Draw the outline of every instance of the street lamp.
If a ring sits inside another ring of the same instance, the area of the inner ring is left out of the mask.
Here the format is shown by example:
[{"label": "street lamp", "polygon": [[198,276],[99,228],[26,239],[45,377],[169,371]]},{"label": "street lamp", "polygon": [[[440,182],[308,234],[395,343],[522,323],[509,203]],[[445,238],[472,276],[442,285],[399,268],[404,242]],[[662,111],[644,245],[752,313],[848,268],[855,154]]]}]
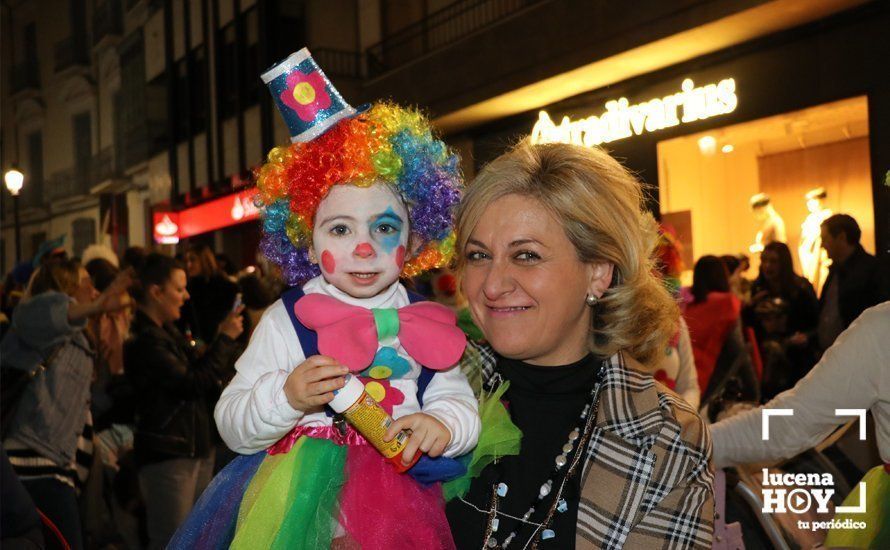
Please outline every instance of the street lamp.
[{"label": "street lamp", "polygon": [[15,237],[15,259],[16,265],[20,260],[20,244],[21,240],[20,235],[19,205],[18,202],[19,194],[23,186],[24,180],[24,174],[14,166],[4,174],[5,185],[13,198]]}]

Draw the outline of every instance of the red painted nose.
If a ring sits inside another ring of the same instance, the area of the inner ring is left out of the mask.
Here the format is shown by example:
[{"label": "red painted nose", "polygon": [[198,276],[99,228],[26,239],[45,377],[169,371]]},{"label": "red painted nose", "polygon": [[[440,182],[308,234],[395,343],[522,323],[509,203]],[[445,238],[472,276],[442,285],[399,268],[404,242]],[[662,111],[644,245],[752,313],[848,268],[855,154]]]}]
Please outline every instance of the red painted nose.
[{"label": "red painted nose", "polygon": [[368,243],[361,243],[356,247],[354,251],[354,255],[361,258],[369,258],[375,256],[374,248]]}]

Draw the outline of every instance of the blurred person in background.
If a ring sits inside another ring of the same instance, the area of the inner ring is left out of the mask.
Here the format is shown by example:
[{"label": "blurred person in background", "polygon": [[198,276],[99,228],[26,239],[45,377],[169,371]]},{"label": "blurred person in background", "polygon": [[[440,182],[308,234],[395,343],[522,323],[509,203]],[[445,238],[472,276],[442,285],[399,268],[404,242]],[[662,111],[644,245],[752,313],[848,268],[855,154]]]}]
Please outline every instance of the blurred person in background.
[{"label": "blurred person in background", "polygon": [[230,282],[237,282],[238,278],[238,268],[228,255],[221,253],[217,253],[215,256],[219,272],[223,274]]},{"label": "blurred person in background", "polygon": [[126,249],[120,259],[120,268],[123,269],[131,268],[138,272],[147,254],[146,250],[140,246],[131,246]]},{"label": "blurred person in background", "polygon": [[692,300],[683,307],[683,316],[689,328],[699,386],[702,390],[702,403],[706,403],[711,397],[718,397],[732,380],[736,380],[739,397],[749,400],[759,400],[759,388],[749,354],[743,339],[740,320],[741,302],[730,290],[727,270],[722,260],[716,256],[705,255],[696,262],[693,275]]},{"label": "blurred person in background", "polygon": [[[695,409],[699,408],[701,394],[688,327],[681,315],[677,330],[664,348],[664,354],[653,375],[655,379],[674,391],[682,397]],[[681,252],[681,246],[672,227],[662,225],[655,248],[656,268],[663,282],[675,299],[679,301],[680,277],[684,267]]]},{"label": "blurred person in background", "polygon": [[750,303],[745,307],[744,316],[746,324],[754,328],[764,365],[763,393],[766,400],[794,385],[815,364],[817,357],[814,349],[808,342],[806,334],[814,330],[817,324],[819,305],[814,289],[809,281],[795,273],[791,252],[786,243],[774,242],[766,246],[761,255],[760,274],[752,285]]},{"label": "blurred person in background", "polygon": [[208,245],[196,244],[189,248],[184,255],[188,283],[189,305],[194,315],[194,326],[189,327],[193,335],[205,343],[211,342],[216,335],[219,325],[229,313],[234,304],[238,288],[218,267],[215,255]]},{"label": "blurred person in background", "polygon": [[180,309],[189,297],[185,268],[174,259],[160,254],[150,254],[144,261],[135,290],[137,309],[131,329],[132,338],[125,344],[124,355],[127,375],[133,384],[136,396],[135,456],[139,472],[139,482],[145,503],[150,548],[163,548],[211,479],[214,465],[214,447],[212,439],[211,412],[226,382],[231,376],[230,367],[239,348],[236,341],[243,331],[241,308],[228,313],[219,325],[218,335],[199,359],[184,336],[173,324],[180,316]]},{"label": "blurred person in background", "polygon": [[743,303],[747,303],[750,299],[751,291],[751,282],[744,275],[747,269],[751,266],[746,256],[742,255],[737,256],[729,255],[723,255],[721,258],[725,265],[729,274],[730,289]]},{"label": "blurred person in background", "polygon": [[3,442],[13,467],[39,508],[59,529],[72,548],[83,548],[82,533],[77,494],[92,464],[92,426],[89,395],[94,366],[95,351],[85,333],[88,318],[121,309],[126,306],[126,290],[132,281],[128,273],[121,274],[100,294],[94,287],[87,271],[74,260],[50,257],[34,274],[22,300],[13,315],[11,328],[0,345],[4,368],[34,373],[19,397]]},{"label": "blurred person in background", "polygon": [[254,272],[242,276],[237,282],[241,290],[245,316],[245,329],[243,339],[249,341],[250,337],[266,309],[277,299],[277,295],[273,294],[258,273]]},{"label": "blurred person in background", "polygon": [[821,223],[821,243],[832,263],[820,297],[820,307],[817,329],[810,337],[821,351],[831,346],[837,336],[844,330],[867,308],[890,299],[890,270],[886,266],[882,269],[877,259],[866,252],[860,243],[861,229],[854,218],[845,214],[834,214]]}]

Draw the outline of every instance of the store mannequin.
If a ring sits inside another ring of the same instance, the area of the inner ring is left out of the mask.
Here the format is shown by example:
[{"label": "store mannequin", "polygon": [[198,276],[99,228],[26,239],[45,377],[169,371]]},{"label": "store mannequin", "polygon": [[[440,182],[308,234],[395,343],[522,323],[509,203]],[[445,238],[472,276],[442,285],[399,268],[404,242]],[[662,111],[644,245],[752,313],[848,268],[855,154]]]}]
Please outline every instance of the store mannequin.
[{"label": "store mannequin", "polygon": [[764,193],[759,193],[751,197],[750,204],[754,218],[761,224],[760,230],[756,233],[755,242],[749,247],[750,253],[759,254],[767,244],[775,241],[786,242],[786,234],[784,221],[772,205],[770,197]]},{"label": "store mannequin", "polygon": [[823,202],[827,195],[824,188],[820,187],[811,190],[805,194],[807,208],[809,213],[802,224],[798,252],[802,273],[812,284],[818,293],[827,276],[830,262],[825,251],[821,246],[821,235],[820,228],[823,221],[832,215],[832,211],[824,207]]}]

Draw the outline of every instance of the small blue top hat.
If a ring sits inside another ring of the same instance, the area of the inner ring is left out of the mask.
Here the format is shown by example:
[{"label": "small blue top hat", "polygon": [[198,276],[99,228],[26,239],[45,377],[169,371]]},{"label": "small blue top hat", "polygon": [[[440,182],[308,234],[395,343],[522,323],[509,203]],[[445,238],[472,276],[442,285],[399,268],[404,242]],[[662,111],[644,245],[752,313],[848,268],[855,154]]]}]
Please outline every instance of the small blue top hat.
[{"label": "small blue top hat", "polygon": [[342,119],[354,116],[359,112],[345,101],[312,57],[308,49],[302,48],[268,70],[260,76],[268,87],[276,104],[288,127],[292,142],[308,142],[321,135]]}]

